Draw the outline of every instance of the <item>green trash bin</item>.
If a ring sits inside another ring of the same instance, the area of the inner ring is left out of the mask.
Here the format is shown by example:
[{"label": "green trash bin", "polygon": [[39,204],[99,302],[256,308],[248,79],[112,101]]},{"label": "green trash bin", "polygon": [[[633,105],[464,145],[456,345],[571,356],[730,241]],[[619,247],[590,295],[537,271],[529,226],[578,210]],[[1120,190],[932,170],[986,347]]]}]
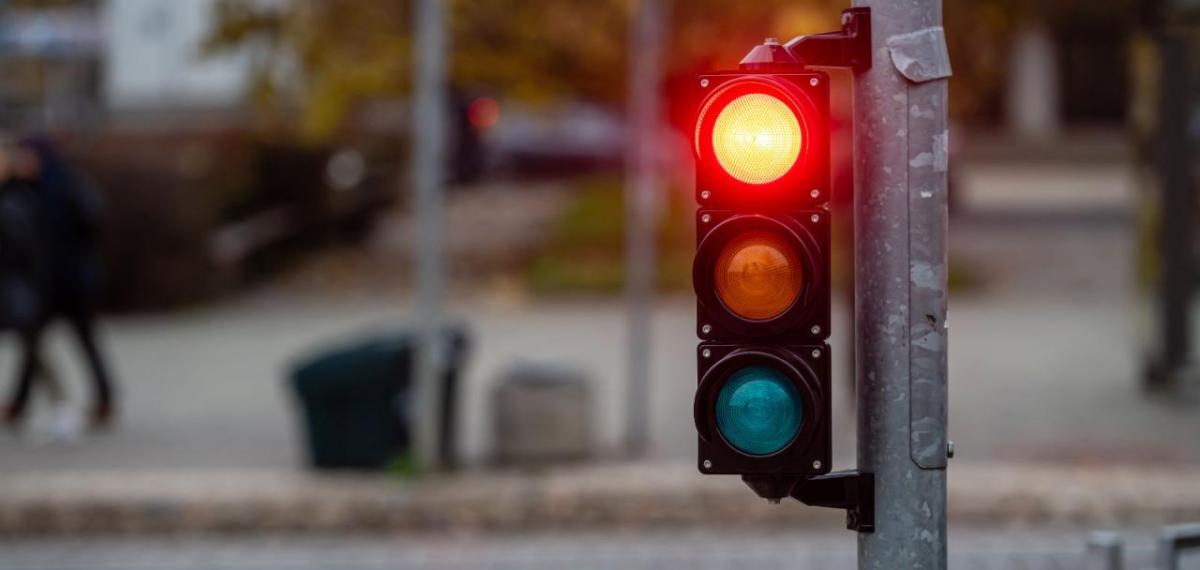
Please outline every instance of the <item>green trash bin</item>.
[{"label": "green trash bin", "polygon": [[411,377],[413,339],[411,334],[402,332],[376,335],[323,351],[298,363],[291,372],[291,383],[301,409],[311,465],[319,469],[380,469],[409,449],[410,441],[407,424],[403,415]]},{"label": "green trash bin", "polygon": [[[409,451],[411,442],[408,414],[415,333],[407,328],[366,335],[321,351],[298,362],[290,371],[290,383],[299,403],[311,466],[320,469],[378,470]],[[439,374],[442,384],[442,422],[439,428],[439,451],[443,467],[454,467],[456,456],[453,447],[457,422],[457,385],[469,351],[469,338],[465,326],[451,325],[444,329],[445,368]]]}]

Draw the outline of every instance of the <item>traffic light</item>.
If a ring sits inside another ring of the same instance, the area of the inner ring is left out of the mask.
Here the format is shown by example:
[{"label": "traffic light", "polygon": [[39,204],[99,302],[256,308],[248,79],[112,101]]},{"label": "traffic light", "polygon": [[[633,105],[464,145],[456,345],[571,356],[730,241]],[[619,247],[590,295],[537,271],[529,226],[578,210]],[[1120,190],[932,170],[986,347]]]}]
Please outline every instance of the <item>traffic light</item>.
[{"label": "traffic light", "polygon": [[775,503],[789,496],[805,504],[846,510],[846,528],[866,533],[875,531],[875,474],[870,470],[831,471],[831,353],[827,341],[830,331],[830,193],[829,76],[812,68],[842,67],[862,72],[872,68],[871,8],[857,7],[843,11],[840,31],[798,37],[783,45],[771,38],[751,50],[736,71],[707,73],[698,77],[698,110],[692,138],[696,161],[697,249],[692,272],[697,299],[698,383],[694,401],[694,418],[698,432],[698,468],[704,474],[738,474],[758,495]]},{"label": "traffic light", "polygon": [[699,436],[698,466],[703,474],[741,474],[760,494],[776,500],[787,494],[794,482],[829,473],[831,464],[830,330],[830,215],[829,82],[826,74],[810,70],[764,70],[705,74],[698,79],[700,98],[693,143],[696,159],[697,249],[692,272],[697,299],[698,383],[693,409]]}]

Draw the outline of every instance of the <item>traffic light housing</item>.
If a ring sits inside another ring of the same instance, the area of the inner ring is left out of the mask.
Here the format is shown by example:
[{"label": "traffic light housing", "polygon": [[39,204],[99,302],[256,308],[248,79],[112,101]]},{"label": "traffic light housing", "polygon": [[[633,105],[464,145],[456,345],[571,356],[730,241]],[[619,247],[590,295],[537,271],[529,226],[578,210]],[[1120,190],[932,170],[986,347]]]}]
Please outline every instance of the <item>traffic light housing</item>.
[{"label": "traffic light housing", "polygon": [[698,388],[694,404],[699,440],[700,470],[707,474],[772,475],[803,478],[830,472],[831,450],[828,415],[831,402],[828,387],[829,367],[828,348],[823,345],[775,347],[771,346],[705,343],[700,346]]},{"label": "traffic light housing", "polygon": [[700,99],[693,140],[696,159],[697,247],[692,276],[697,297],[698,382],[693,408],[699,439],[698,468],[705,474],[740,474],[749,481],[775,481],[775,485],[750,485],[762,494],[789,493],[790,483],[829,473],[831,463],[830,330],[830,177],[828,76],[817,71],[715,72],[699,77]]},{"label": "traffic light housing", "polygon": [[788,496],[808,505],[846,510],[846,528],[865,533],[874,532],[875,510],[874,472],[855,470],[831,472],[831,354],[827,341],[830,331],[830,192],[829,78],[812,67],[843,67],[862,72],[872,67],[871,8],[856,7],[843,11],[840,31],[797,37],[783,45],[771,38],[747,53],[736,72],[709,73],[698,77],[698,109],[692,142],[696,160],[697,248],[692,277],[697,296],[698,380],[693,413],[698,432],[698,468],[704,474],[738,474],[755,493],[776,503]]}]

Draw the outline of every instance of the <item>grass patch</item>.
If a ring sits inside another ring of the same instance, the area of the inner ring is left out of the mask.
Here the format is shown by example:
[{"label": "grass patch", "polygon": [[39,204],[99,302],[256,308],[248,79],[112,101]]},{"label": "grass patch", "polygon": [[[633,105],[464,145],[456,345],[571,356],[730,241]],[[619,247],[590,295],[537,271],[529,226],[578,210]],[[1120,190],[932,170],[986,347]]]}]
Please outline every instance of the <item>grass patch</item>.
[{"label": "grass patch", "polygon": [[[576,199],[556,223],[547,242],[532,261],[527,270],[527,280],[532,291],[540,295],[583,294],[618,294],[623,290],[625,278],[625,204],[622,180],[616,174],[581,179],[576,184]],[[693,206],[680,198],[679,192],[669,190],[664,197],[664,204],[658,221],[656,285],[663,292],[687,290],[690,286],[691,259],[694,240],[692,221]]]},{"label": "grass patch", "polygon": [[[613,295],[622,293],[625,282],[625,205],[622,179],[616,174],[579,179],[575,184],[575,200],[554,225],[548,240],[534,257],[525,271],[526,280],[532,293],[546,296],[580,294]],[[695,252],[694,207],[689,194],[672,189],[666,193],[658,222],[656,284],[659,292],[681,292],[690,290],[692,258]],[[986,284],[979,268],[959,259],[952,259],[948,271],[949,289],[953,294],[980,290]],[[851,247],[849,234],[841,233],[833,235],[833,285],[838,292],[848,287],[853,274],[848,262]]]}]

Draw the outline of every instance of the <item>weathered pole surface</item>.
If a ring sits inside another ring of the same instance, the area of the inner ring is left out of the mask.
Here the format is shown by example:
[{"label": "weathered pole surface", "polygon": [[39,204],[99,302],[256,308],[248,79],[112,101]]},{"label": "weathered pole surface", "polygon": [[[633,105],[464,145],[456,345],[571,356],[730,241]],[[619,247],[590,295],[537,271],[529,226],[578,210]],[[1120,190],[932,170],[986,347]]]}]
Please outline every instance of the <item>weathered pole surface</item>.
[{"label": "weathered pole surface", "polygon": [[415,321],[418,328],[418,340],[415,353],[415,397],[409,404],[409,412],[414,430],[414,452],[421,468],[433,470],[439,467],[439,439],[442,389],[440,376],[443,338],[441,333],[444,279],[443,250],[443,189],[445,181],[445,144],[447,132],[446,109],[446,56],[449,48],[446,35],[443,0],[419,0],[415,5],[414,91],[410,124],[411,170],[413,194],[412,219],[415,225],[414,253],[415,267]]},{"label": "weathered pole surface", "polygon": [[635,455],[644,453],[649,443],[650,390],[649,383],[652,352],[651,337],[656,268],[655,251],[656,222],[660,190],[657,155],[661,121],[660,96],[660,61],[664,29],[663,5],[661,0],[640,0],[631,30],[629,64],[627,143],[625,160],[626,242],[626,294],[628,306],[628,356],[626,412],[627,416],[626,434],[629,451]]},{"label": "weathered pole surface", "polygon": [[872,8],[872,67],[855,75],[855,224],[857,367],[860,403],[858,415],[858,463],[861,470],[873,472],[876,483],[875,532],[859,534],[859,569],[946,569],[947,363],[947,177],[948,155],[947,80],[951,71],[945,45],[940,0],[854,0],[853,5]]}]

